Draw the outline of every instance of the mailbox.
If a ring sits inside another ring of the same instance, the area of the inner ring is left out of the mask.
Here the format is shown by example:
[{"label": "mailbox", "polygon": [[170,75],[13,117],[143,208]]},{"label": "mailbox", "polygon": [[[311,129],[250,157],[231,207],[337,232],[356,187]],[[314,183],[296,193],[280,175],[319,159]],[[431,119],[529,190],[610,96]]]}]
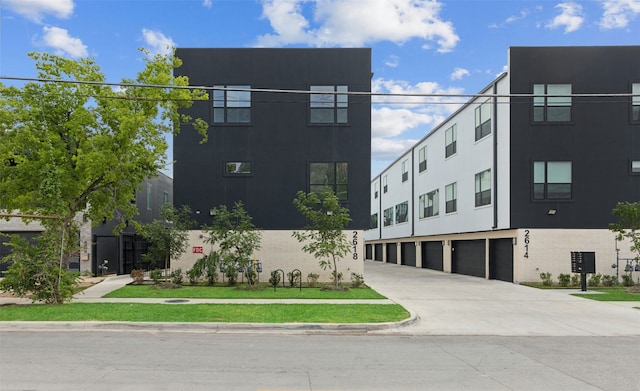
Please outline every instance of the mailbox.
[{"label": "mailbox", "polygon": [[595,267],[595,252],[579,252],[571,252],[571,270],[573,273],[588,274],[592,274],[596,272]]}]

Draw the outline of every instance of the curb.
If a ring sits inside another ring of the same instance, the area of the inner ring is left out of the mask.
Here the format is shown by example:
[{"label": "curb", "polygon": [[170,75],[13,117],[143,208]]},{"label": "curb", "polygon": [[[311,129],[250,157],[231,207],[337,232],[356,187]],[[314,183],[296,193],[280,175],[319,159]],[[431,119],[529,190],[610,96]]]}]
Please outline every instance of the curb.
[{"label": "curb", "polygon": [[280,324],[262,323],[199,323],[165,322],[161,323],[149,322],[52,322],[48,321],[42,322],[16,321],[0,322],[0,332],[14,331],[47,332],[107,331],[114,332],[130,332],[134,331],[143,332],[218,333],[278,333],[301,334],[364,334],[381,331],[398,329],[412,325],[420,319],[410,310],[410,317],[399,322],[339,324],[317,323],[284,323]]}]

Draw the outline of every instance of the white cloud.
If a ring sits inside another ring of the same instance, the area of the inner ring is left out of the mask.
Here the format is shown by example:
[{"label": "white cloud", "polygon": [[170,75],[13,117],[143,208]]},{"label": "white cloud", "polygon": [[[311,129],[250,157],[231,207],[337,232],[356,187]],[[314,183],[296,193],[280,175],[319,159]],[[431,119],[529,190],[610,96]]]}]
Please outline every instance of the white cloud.
[{"label": "white cloud", "polygon": [[499,24],[495,23],[489,25],[489,28],[499,28],[503,27],[507,24],[514,23],[520,20],[522,20],[529,16],[530,12],[529,10],[525,8],[525,9],[521,10],[519,15],[512,15],[506,18],[503,22]]},{"label": "white cloud", "polygon": [[44,45],[54,48],[56,54],[62,56],[67,55],[74,58],[85,57],[88,55],[87,48],[78,37],[76,38],[69,36],[68,30],[57,27],[45,27],[43,29],[43,41]]},{"label": "white cloud", "polygon": [[144,41],[152,56],[158,54],[165,55],[169,54],[176,45],[171,38],[167,37],[159,31],[150,30],[145,28],[142,32]]},{"label": "white cloud", "polygon": [[625,28],[640,12],[640,0],[608,0],[601,3],[604,11],[603,15],[599,23],[600,27],[604,29]]},{"label": "white cloud", "polygon": [[73,0],[4,0],[2,5],[13,11],[36,23],[40,23],[44,17],[44,16],[49,14],[59,18],[68,18],[73,13],[74,5]]},{"label": "white cloud", "polygon": [[564,32],[567,33],[577,31],[581,26],[584,21],[583,10],[582,6],[576,3],[568,2],[570,3],[559,3],[555,8],[559,9],[561,13],[554,18],[551,22],[546,25],[547,28],[554,29],[560,27],[564,27]]},{"label": "white cloud", "polygon": [[470,72],[466,69],[458,67],[456,67],[450,76],[451,80],[460,80],[464,77],[470,75]]},{"label": "white cloud", "polygon": [[394,139],[372,138],[371,144],[372,160],[395,160],[403,153],[410,149],[419,140],[413,139]]},{"label": "white cloud", "polygon": [[[331,46],[359,46],[378,41],[390,41],[400,44],[416,38],[437,43],[439,52],[448,52],[454,49],[459,39],[451,22],[442,20],[440,16],[441,4],[431,0],[368,0],[365,7],[361,1],[324,0],[263,0],[263,17],[270,21],[275,34],[268,34],[257,37],[257,46],[281,46],[291,44],[305,44],[322,47]],[[305,10],[313,15],[309,19],[305,15]]]},{"label": "white cloud", "polygon": [[390,55],[385,61],[385,65],[391,68],[396,68],[399,64],[399,57],[395,55]]},{"label": "white cloud", "polygon": [[212,0],[203,0],[203,1],[202,5],[207,8],[212,8]]}]

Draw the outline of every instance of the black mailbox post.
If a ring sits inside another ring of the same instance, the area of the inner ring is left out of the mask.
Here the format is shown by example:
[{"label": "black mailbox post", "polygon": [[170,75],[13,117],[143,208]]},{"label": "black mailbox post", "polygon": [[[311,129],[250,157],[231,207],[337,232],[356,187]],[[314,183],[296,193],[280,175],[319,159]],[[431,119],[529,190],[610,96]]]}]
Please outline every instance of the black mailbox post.
[{"label": "black mailbox post", "polygon": [[581,273],[581,291],[587,291],[586,274],[590,273],[592,274],[596,272],[595,267],[595,252],[575,252],[571,252],[571,269],[573,273]]}]

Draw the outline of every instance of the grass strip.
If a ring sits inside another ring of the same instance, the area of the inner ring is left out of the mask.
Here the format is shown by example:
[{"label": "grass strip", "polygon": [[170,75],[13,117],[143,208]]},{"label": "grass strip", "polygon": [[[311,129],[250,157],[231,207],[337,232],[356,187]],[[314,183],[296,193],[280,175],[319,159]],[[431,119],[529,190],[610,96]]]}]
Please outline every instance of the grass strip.
[{"label": "grass strip", "polygon": [[387,298],[369,288],[357,288],[346,291],[324,291],[319,288],[279,288],[274,291],[271,287],[261,287],[261,289],[248,290],[243,286],[236,287],[220,286],[184,286],[173,289],[162,289],[152,285],[128,285],[103,296],[107,298],[188,298],[211,299],[383,299]]},{"label": "grass strip", "polygon": [[634,293],[626,291],[627,287],[612,287],[614,288],[595,289],[591,288],[591,289],[600,293],[593,294],[585,293],[579,293],[573,294],[574,296],[586,298],[599,301],[640,301],[640,293]]},{"label": "grass strip", "polygon": [[151,304],[129,303],[72,303],[61,305],[10,305],[0,307],[0,321],[116,321],[139,322],[229,322],[252,323],[376,323],[400,321],[408,318],[409,314],[403,307],[393,304],[276,304]]}]

